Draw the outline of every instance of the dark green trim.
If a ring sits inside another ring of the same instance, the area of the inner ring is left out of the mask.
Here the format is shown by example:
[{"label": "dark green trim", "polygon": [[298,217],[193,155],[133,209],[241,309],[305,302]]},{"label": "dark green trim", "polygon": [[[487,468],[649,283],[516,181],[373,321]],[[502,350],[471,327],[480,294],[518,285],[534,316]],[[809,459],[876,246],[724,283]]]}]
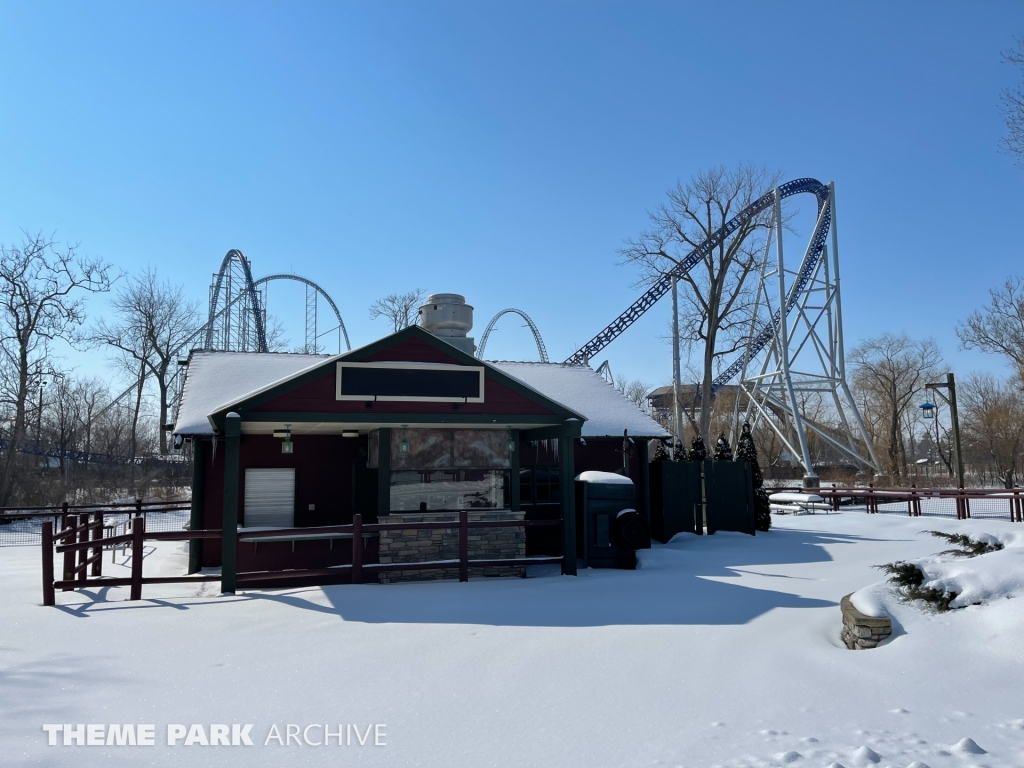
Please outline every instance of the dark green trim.
[{"label": "dark green trim", "polygon": [[514,448],[509,457],[509,478],[510,486],[509,491],[510,511],[520,511],[521,502],[520,495],[520,460],[521,448],[518,429],[511,429],[511,437]]},{"label": "dark green trim", "polygon": [[560,507],[563,524],[562,528],[563,538],[563,554],[562,571],[563,575],[577,575],[576,528],[574,468],[574,437],[570,435],[559,436],[560,499]]},{"label": "dark green trim", "polygon": [[573,419],[553,426],[521,430],[520,433],[521,439],[529,441],[555,439],[565,436],[573,438],[577,438],[581,436],[582,422]]},{"label": "dark green trim", "polygon": [[307,422],[328,423],[364,423],[397,425],[422,423],[464,425],[493,425],[504,427],[508,425],[546,423],[557,425],[563,424],[562,417],[538,415],[481,414],[477,415],[455,413],[443,414],[393,413],[381,413],[372,408],[355,413],[313,412],[242,412],[246,422],[297,423]]},{"label": "dark green trim", "polygon": [[378,432],[378,477],[377,512],[378,520],[390,514],[390,485],[391,463],[390,449],[391,445],[391,428],[380,428]]},{"label": "dark green trim", "polygon": [[[191,531],[204,528],[204,513],[207,469],[206,464],[207,460],[206,441],[202,439],[192,439],[193,476],[189,527]],[[189,542],[189,559],[188,574],[198,573],[202,569],[203,551],[203,539],[194,539]]]},{"label": "dark green trim", "polygon": [[241,418],[236,415],[226,418],[225,433],[224,497],[222,527],[222,592],[233,594],[236,590],[237,556],[237,529],[238,523],[240,458],[239,453],[241,429]]},{"label": "dark green trim", "polygon": [[219,430],[223,430],[223,417],[229,411],[242,412],[266,403],[294,389],[328,375],[338,361],[360,362],[409,338],[415,338],[444,353],[463,365],[481,366],[485,367],[485,375],[532,401],[541,405],[559,417],[557,421],[573,418],[586,419],[580,414],[576,413],[525,385],[493,365],[469,355],[419,327],[414,325],[363,347],[344,354],[325,359],[322,364],[264,392],[238,401],[211,415]]},{"label": "dark green trim", "polygon": [[650,526],[650,482],[649,459],[649,447],[648,440],[637,438],[637,444],[639,449],[640,473],[641,486],[640,491],[640,503],[641,507],[640,512]]}]

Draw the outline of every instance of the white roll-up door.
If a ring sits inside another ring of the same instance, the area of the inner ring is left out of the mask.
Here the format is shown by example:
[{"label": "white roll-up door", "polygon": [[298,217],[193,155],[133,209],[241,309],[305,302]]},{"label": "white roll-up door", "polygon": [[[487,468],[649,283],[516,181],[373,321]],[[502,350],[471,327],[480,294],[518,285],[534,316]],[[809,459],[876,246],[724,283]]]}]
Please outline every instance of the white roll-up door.
[{"label": "white roll-up door", "polygon": [[278,527],[287,528],[294,527],[295,468],[247,468],[245,472],[244,515],[244,526],[249,527]]}]

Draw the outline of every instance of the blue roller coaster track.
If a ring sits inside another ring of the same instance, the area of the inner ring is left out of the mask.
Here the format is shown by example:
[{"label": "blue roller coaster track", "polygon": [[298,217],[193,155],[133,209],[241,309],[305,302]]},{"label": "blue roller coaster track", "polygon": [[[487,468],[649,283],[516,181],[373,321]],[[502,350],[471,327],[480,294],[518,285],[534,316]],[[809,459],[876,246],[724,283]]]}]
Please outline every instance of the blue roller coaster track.
[{"label": "blue roller coaster track", "polygon": [[[660,277],[654,285],[617,318],[588,342],[566,359],[565,364],[585,364],[627,329],[670,290],[672,277],[681,277],[702,261],[742,225],[770,208],[775,202],[775,188],[743,210],[692,251],[669,272]],[[814,194],[817,200],[817,221],[804,262],[787,296],[786,307],[787,315],[797,304],[802,293],[814,275],[828,235],[832,219],[829,186],[813,178],[801,178],[784,183],[777,188],[781,200],[799,194]],[[780,322],[780,311],[776,310],[773,316],[752,339],[745,353],[714,379],[711,391],[716,391],[740,373],[746,363],[762,351],[774,337]]]}]

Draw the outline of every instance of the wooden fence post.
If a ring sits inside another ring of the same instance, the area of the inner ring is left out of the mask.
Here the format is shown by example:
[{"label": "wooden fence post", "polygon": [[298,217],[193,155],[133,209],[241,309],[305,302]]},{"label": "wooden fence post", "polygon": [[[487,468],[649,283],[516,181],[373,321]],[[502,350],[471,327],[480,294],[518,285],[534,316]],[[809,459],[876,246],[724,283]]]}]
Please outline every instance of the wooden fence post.
[{"label": "wooden fence post", "polygon": [[[80,569],[77,575],[77,581],[82,582],[82,588],[84,588],[84,583],[88,577],[88,569],[86,565],[90,551],[89,547],[78,550],[78,558],[77,569]],[[79,514],[79,531],[77,537],[78,543],[88,543],[91,532],[88,527],[91,516],[87,513]]]},{"label": "wooden fence post", "polygon": [[63,501],[61,508],[61,514],[59,530],[67,527],[68,501]]},{"label": "wooden fence post", "polygon": [[143,555],[145,523],[144,517],[134,517],[132,528],[132,554],[131,575],[130,600],[140,600],[142,592],[142,577]]},{"label": "wooden fence post", "polygon": [[836,488],[836,484],[832,482],[832,496],[831,500],[832,504],[832,508],[834,512],[840,512],[839,498],[837,494]]},{"label": "wooden fence post", "polygon": [[91,567],[91,576],[98,577],[102,575],[103,527],[103,512],[96,512],[93,516],[93,522],[99,524],[90,533],[90,538],[98,544],[95,548],[90,550],[91,556],[96,558]]},{"label": "wooden fence post", "polygon": [[468,512],[462,509],[459,513],[459,582],[468,582],[468,535],[469,531],[468,524]]},{"label": "wooden fence post", "polygon": [[41,534],[42,566],[43,606],[55,606],[54,579],[53,523],[49,522],[43,522]]},{"label": "wooden fence post", "polygon": [[351,584],[362,584],[362,578],[363,543],[362,526],[362,515],[358,513],[353,515],[352,528],[352,557]]},{"label": "wooden fence post", "polygon": [[[59,540],[61,544],[75,543],[78,535],[74,532],[77,528],[77,516],[64,514],[65,526],[61,532],[70,531],[70,535],[66,536],[61,536]],[[75,555],[74,551],[65,551],[63,559],[63,581],[71,581],[74,575]],[[61,591],[73,591],[73,588],[69,586],[64,586]]]}]

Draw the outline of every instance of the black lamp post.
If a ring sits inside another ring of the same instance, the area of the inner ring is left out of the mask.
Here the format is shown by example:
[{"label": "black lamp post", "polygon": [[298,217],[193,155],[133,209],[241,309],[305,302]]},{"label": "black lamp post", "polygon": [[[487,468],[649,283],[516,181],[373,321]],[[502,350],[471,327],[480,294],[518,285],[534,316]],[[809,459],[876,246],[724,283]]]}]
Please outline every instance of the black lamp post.
[{"label": "black lamp post", "polygon": [[[926,385],[926,389],[934,392],[949,405],[956,457],[956,466],[958,487],[964,488],[964,468],[957,406],[955,380],[954,374],[948,372],[945,383],[932,383]],[[930,418],[923,404],[922,407],[925,418]]]}]

